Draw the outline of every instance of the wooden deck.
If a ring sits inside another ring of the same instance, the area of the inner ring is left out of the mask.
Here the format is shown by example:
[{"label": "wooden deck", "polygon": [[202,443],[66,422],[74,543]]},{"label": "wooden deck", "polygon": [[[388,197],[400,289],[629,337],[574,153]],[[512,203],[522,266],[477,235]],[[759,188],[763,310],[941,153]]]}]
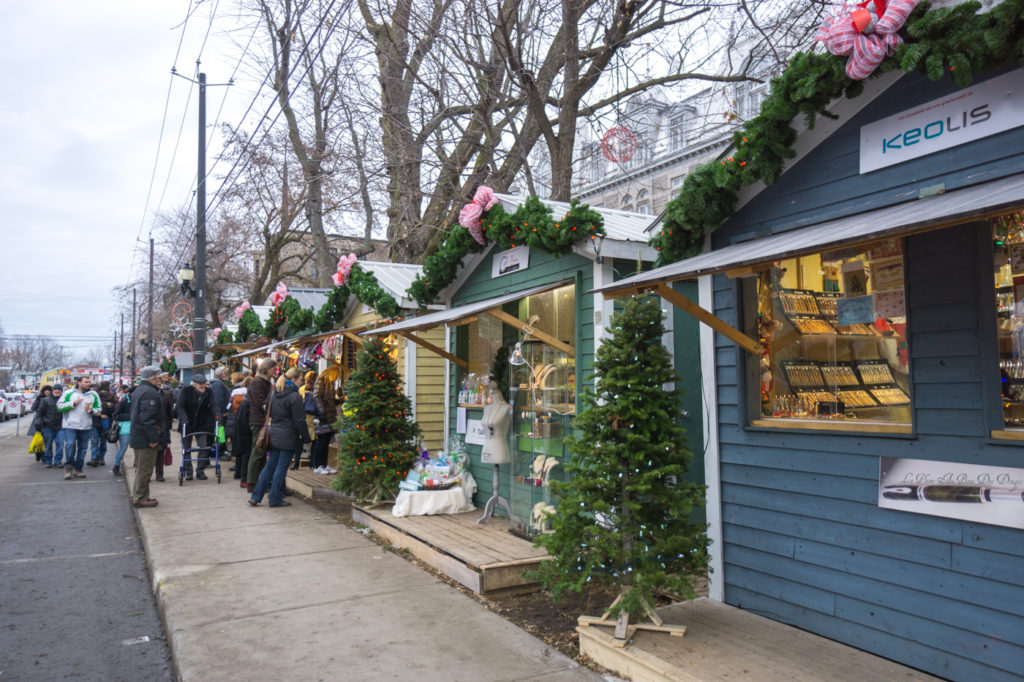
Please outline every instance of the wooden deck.
[{"label": "wooden deck", "polygon": [[611,627],[577,626],[582,651],[600,664],[636,682],[695,682],[749,680],[760,682],[809,682],[814,681],[847,682],[940,680],[927,674],[796,628],[709,599],[699,599],[658,609],[658,614],[669,624],[688,626],[684,637],[674,637],[661,633],[638,631],[627,647],[614,647]]},{"label": "wooden deck", "polygon": [[419,516],[397,518],[391,515],[391,507],[370,509],[352,506],[352,520],[365,525],[397,547],[407,549],[415,556],[475,592],[492,596],[536,589],[536,583],[523,579],[522,572],[536,568],[548,555],[544,550],[533,547],[532,543],[510,534],[508,520],[501,518],[490,518],[483,524],[476,523],[482,514],[481,510],[453,515]]},{"label": "wooden deck", "polygon": [[307,467],[303,466],[295,470],[288,469],[286,483],[287,487],[305,498],[324,497],[323,491],[332,491],[331,484],[336,476],[316,474]]}]

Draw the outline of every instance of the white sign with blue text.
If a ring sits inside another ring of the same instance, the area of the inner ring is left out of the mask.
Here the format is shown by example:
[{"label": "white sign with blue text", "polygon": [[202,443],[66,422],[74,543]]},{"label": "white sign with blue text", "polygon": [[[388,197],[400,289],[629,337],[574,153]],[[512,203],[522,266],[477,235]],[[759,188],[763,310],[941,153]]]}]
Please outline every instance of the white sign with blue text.
[{"label": "white sign with blue text", "polygon": [[1024,70],[1017,69],[1011,72],[971,86],[967,88],[861,127],[860,154],[860,173],[862,174],[960,145],[1024,125]]}]

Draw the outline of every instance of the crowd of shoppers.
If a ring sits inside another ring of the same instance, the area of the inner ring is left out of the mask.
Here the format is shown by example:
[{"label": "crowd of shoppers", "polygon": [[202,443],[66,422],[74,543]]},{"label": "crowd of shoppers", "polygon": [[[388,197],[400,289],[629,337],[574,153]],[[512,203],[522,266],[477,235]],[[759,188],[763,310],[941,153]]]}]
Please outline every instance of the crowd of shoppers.
[{"label": "crowd of shoppers", "polygon": [[[311,371],[302,375],[296,367],[282,373],[276,360],[268,358],[259,363],[255,374],[217,370],[211,383],[202,372],[193,375],[190,384],[173,391],[170,377],[153,365],[140,370],[138,386],[119,385],[112,392],[110,382],[101,382],[95,391],[90,377],[81,377],[69,386],[42,386],[32,406],[35,415],[29,433],[39,431],[45,446],[37,458],[46,468],[63,468],[65,480],[85,478],[84,467],[104,467],[107,445],[117,445],[111,474],[116,477],[123,476],[124,457],[129,447],[134,451],[137,473],[131,493],[132,504],[139,508],[157,507],[158,501],[151,496],[150,482],[162,482],[165,459],[170,453],[172,431],[178,430],[186,480],[205,480],[208,462],[228,451],[234,460],[234,479],[249,493],[248,504],[258,506],[267,495],[270,507],[287,507],[286,471],[293,462],[297,465],[304,448],[308,447],[310,468],[317,474],[337,473],[327,465],[327,453],[338,411],[338,399],[332,381]],[[259,432],[267,425],[270,445],[265,452],[259,445]],[[224,430],[218,439],[218,426]]]}]

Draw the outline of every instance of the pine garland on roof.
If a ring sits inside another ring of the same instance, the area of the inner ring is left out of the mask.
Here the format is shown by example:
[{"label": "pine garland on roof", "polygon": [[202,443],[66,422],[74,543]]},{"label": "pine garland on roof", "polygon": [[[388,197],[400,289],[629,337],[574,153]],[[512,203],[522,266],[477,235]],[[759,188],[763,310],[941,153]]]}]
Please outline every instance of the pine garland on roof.
[{"label": "pine garland on roof", "polygon": [[[845,72],[846,56],[798,53],[780,76],[772,80],[772,86],[759,114],[734,134],[734,150],[731,157],[706,163],[687,176],[678,195],[667,204],[661,232],[650,241],[658,251],[657,266],[697,255],[703,249],[705,236],[734,213],[739,189],[760,180],[770,185],[781,176],[786,160],[796,155],[792,148],[798,134],[790,123],[801,113],[812,129],[817,116],[835,117],[827,106],[841,96],[852,98],[862,94],[863,82],[850,79]],[[895,55],[884,60],[875,75],[898,68],[906,72],[915,71],[937,81],[946,74],[959,86],[969,85],[977,73],[1024,63],[1024,0],[1006,0],[986,14],[976,14],[982,5],[972,1],[950,8],[930,10],[925,2],[917,7],[900,33],[907,41],[897,48]]]}]

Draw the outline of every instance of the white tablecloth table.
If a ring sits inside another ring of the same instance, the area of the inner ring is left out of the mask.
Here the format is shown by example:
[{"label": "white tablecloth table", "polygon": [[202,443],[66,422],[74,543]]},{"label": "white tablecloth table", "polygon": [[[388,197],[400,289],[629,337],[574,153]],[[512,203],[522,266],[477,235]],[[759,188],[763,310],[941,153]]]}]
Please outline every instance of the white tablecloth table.
[{"label": "white tablecloth table", "polygon": [[461,475],[462,484],[445,490],[427,490],[413,491],[401,490],[397,496],[392,511],[393,516],[398,517],[421,515],[454,514],[472,511],[475,507],[472,502],[472,497],[477,488],[475,481],[468,471]]}]

